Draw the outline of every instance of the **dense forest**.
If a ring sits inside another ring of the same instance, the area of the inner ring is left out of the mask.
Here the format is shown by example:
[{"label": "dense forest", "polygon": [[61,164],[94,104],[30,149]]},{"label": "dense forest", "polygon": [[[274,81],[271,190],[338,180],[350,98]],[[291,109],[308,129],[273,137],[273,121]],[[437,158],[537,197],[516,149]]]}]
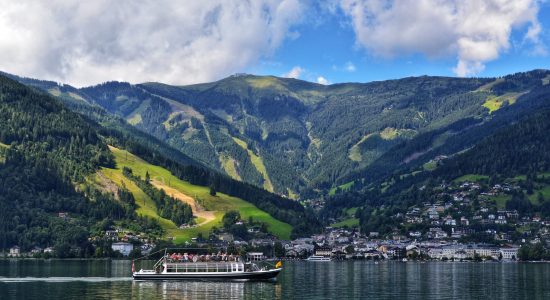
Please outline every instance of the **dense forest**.
[{"label": "dense forest", "polygon": [[[0,233],[3,249],[16,244],[27,250],[33,246],[54,246],[62,250],[70,246],[79,251],[75,255],[90,256],[93,250],[88,242],[89,228],[103,219],[117,220],[135,217],[130,203],[122,203],[114,200],[113,196],[89,188],[85,191],[77,191],[73,183],[82,181],[101,166],[111,167],[115,164],[108,149],[89,121],[63,107],[60,103],[50,97],[39,94],[16,82],[0,76],[0,142],[10,146],[5,152],[5,162],[0,165]],[[58,213],[67,213],[70,218],[59,218]]]},{"label": "dense forest", "polygon": [[524,174],[534,174],[550,170],[550,109],[536,114],[528,119],[507,127],[480,142],[470,150],[457,156],[445,163],[433,173],[437,176],[456,177],[460,174],[476,174],[493,175],[497,174],[501,176],[508,177]]},{"label": "dense forest", "polygon": [[541,72],[534,71],[526,73],[520,73],[508,76],[499,84],[492,87],[502,92],[501,85],[509,86],[508,81],[515,82],[521,82],[512,85],[523,87],[528,83],[532,85],[531,90],[517,98],[513,105],[504,105],[484,118],[466,118],[452,123],[444,127],[421,133],[410,140],[399,144],[393,147],[363,170],[350,175],[342,182],[356,181],[355,187],[360,189],[363,183],[371,183],[394,173],[403,173],[409,169],[417,167],[440,155],[449,156],[472,147],[487,137],[495,134],[507,126],[550,108],[550,84],[543,85],[538,81]]}]

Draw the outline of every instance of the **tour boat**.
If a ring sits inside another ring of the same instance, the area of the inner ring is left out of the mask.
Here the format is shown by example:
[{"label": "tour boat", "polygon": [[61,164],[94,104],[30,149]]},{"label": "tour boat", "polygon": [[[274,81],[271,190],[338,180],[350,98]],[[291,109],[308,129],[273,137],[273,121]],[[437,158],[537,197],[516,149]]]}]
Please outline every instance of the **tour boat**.
[{"label": "tour boat", "polygon": [[132,261],[132,275],[135,280],[262,280],[275,279],[282,269],[282,263],[278,262],[273,268],[260,267],[254,263],[250,262],[243,262],[240,257],[231,255],[190,255],[186,254],[180,255],[169,255],[165,254],[161,259],[157,261],[153,268],[149,270],[143,269],[135,272],[134,265]]},{"label": "tour boat", "polygon": [[330,261],[333,260],[329,257],[322,256],[318,255],[312,255],[306,259],[307,261],[322,262]]}]

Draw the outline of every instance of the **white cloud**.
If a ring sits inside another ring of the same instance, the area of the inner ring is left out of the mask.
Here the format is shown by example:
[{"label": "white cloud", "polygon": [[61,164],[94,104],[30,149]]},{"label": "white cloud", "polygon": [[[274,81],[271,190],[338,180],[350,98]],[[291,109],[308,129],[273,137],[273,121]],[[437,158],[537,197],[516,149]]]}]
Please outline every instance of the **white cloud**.
[{"label": "white cloud", "polygon": [[348,72],[354,72],[356,71],[356,67],[355,66],[352,62],[347,62],[344,67],[344,69]]},{"label": "white cloud", "polygon": [[149,1],[120,0],[116,1],[102,0],[93,1],[63,0],[42,1],[38,0],[0,0],[0,69],[20,75],[58,80],[78,85],[83,85],[115,79],[133,82],[156,81],[178,84],[194,83],[212,80],[239,71],[270,55],[287,38],[296,38],[300,35],[292,26],[300,22],[305,10],[302,0],[256,0],[252,1],[226,0],[201,1],[191,0],[182,2],[169,0]]},{"label": "white cloud", "polygon": [[282,75],[282,77],[298,79],[299,78],[301,74],[305,72],[305,71],[306,70],[299,66],[295,66],[288,72]]},{"label": "white cloud", "polygon": [[489,0],[483,1],[473,0],[340,0],[340,7],[351,19],[358,43],[376,55],[391,57],[398,55],[420,53],[432,57],[456,55],[458,64],[453,71],[459,76],[466,76],[476,74],[484,69],[484,63],[498,58],[501,53],[510,47],[510,38],[512,30],[525,25],[529,26],[525,38],[540,49],[541,45],[539,38],[540,26],[537,17],[539,8],[537,0]]},{"label": "white cloud", "polygon": [[341,66],[340,66],[333,64],[332,66],[332,70],[337,71],[351,72],[355,72],[357,70],[355,65],[350,61],[347,62]]},{"label": "white cloud", "polygon": [[318,76],[320,77],[317,77],[317,83],[324,85],[327,85],[331,83],[327,80],[327,79],[322,76]]}]

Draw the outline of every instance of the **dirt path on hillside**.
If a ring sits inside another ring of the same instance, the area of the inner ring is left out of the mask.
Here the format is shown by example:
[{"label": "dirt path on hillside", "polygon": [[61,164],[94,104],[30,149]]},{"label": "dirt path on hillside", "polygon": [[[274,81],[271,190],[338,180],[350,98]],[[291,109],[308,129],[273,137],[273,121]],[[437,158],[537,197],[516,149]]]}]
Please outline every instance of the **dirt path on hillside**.
[{"label": "dirt path on hillside", "polygon": [[106,177],[106,175],[101,170],[96,173],[97,175],[96,180],[97,178],[97,185],[102,192],[105,192],[114,195],[115,199],[119,200],[118,192],[119,188],[117,184],[110,179]]},{"label": "dirt path on hillside", "polygon": [[197,204],[195,200],[191,197],[182,193],[178,190],[174,188],[170,187],[166,185],[162,182],[155,179],[150,182],[157,188],[162,189],[170,196],[180,200],[190,205],[192,209],[193,213],[196,217],[204,218],[204,221],[195,226],[201,226],[214,220],[215,216],[213,211],[208,211],[204,210],[204,208]]}]

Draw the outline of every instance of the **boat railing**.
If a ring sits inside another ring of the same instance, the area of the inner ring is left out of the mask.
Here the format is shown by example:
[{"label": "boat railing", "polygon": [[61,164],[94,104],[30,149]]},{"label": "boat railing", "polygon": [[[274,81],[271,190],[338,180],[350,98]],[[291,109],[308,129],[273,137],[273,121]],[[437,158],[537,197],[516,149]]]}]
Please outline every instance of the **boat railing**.
[{"label": "boat railing", "polygon": [[181,263],[166,263],[166,272],[170,273],[177,272],[175,273],[188,272],[240,272],[245,271],[244,263],[234,262],[183,262]]},{"label": "boat railing", "polygon": [[165,259],[169,262],[235,262],[242,261],[241,257],[237,255],[229,254],[210,254],[202,255],[183,253],[174,253],[170,254],[166,254]]}]

